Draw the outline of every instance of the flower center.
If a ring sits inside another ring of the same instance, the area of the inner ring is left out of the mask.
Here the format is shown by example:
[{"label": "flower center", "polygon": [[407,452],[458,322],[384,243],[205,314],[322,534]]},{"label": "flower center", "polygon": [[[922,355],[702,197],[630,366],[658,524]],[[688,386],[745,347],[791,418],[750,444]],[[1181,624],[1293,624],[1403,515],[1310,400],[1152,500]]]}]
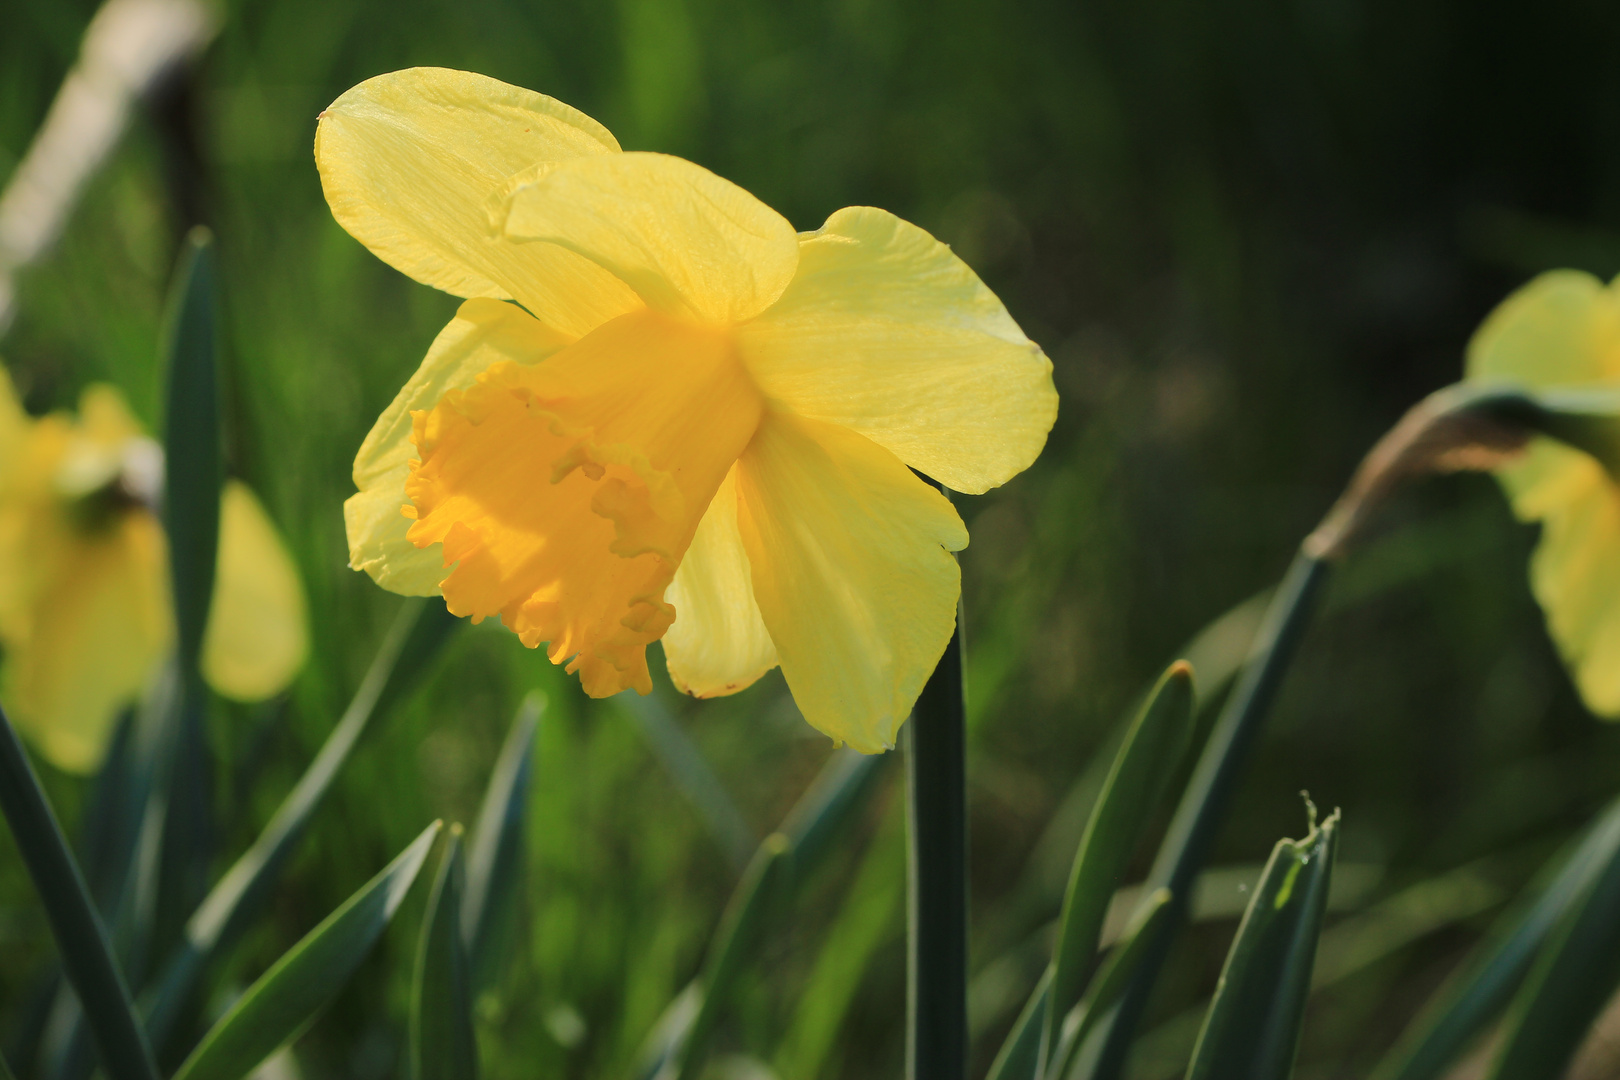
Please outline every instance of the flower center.
[{"label": "flower center", "polygon": [[475,386],[446,394],[432,410],[415,413],[413,439],[419,455],[406,486],[411,541],[420,547],[442,542],[446,566],[455,566],[441,586],[450,611],[476,620],[495,614],[531,648],[546,640],[550,659],[580,673],[586,692],[599,697],[630,687],[650,692],[644,646],[662,636],[676,614],[663,595],[713,495],[758,426],[763,401],[742,365],[729,330],[693,325],[647,309],[618,317],[537,365],[498,362],[481,374]]}]

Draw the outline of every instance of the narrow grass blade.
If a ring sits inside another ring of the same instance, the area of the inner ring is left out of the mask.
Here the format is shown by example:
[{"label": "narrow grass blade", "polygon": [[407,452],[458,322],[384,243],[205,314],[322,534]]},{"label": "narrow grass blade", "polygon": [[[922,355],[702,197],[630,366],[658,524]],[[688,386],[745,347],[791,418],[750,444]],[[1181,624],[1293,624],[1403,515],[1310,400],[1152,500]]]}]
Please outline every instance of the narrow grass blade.
[{"label": "narrow grass blade", "polygon": [[157,1073],[147,1040],[136,1015],[131,996],[85,882],[10,720],[0,711],[0,803],[29,872],[39,892],[59,950],[64,972],[78,995],[91,1033],[111,1080],[156,1080]]},{"label": "narrow grass blade", "polygon": [[1004,1041],[987,1075],[986,1080],[1033,1080],[1038,1074],[1042,1038],[1045,1029],[1050,987],[1055,968],[1049,963]]},{"label": "narrow grass blade", "polygon": [[220,396],[217,355],[217,281],[212,235],[199,226],[188,233],[170,295],[166,327],[165,470],[163,516],[168,538],[178,648],[182,670],[188,676],[196,671],[212,595],[218,543],[221,489],[223,478],[220,430]]},{"label": "narrow grass blade", "polygon": [[1130,976],[1163,927],[1171,912],[1169,889],[1159,888],[1142,899],[1115,949],[1110,954],[1088,986],[1083,997],[1065,1016],[1061,1024],[1059,1042],[1052,1066],[1045,1075],[1050,1078],[1065,1077],[1069,1072],[1073,1055],[1083,1047],[1092,1031],[1115,1006],[1127,987]]},{"label": "narrow grass blade", "polygon": [[[905,895],[905,837],[901,815],[889,814],[871,841],[837,918],[827,934],[793,1013],[793,1019],[772,1060],[778,1075],[809,1080],[822,1076],[865,976],[879,948],[904,932],[902,924]],[[798,876],[803,877],[805,861],[795,848]],[[860,761],[880,761],[884,759],[860,756]]]},{"label": "narrow grass blade", "polygon": [[1507,911],[1473,956],[1436,994],[1373,1073],[1374,1080],[1433,1080],[1440,1077],[1508,1003],[1531,967],[1540,948],[1570,910],[1583,897],[1604,868],[1620,855],[1620,803],[1617,799],[1592,824],[1573,851],[1556,856],[1533,903]]},{"label": "narrow grass blade", "polygon": [[852,816],[866,806],[888,755],[866,755],[845,748],[835,752],[783,821],[779,830],[792,840],[798,874],[807,875],[819,867]]},{"label": "narrow grass blade", "polygon": [[1325,912],[1338,834],[1337,811],[1301,841],[1282,840],[1276,845],[1233,943],[1195,1049],[1187,1080],[1286,1080],[1292,1074],[1316,950]]},{"label": "narrow grass blade", "polygon": [[722,918],[720,929],[706,959],[701,979],[702,993],[701,1004],[671,1065],[677,1080],[698,1080],[707,1061],[709,1046],[721,1010],[728,1005],[737,978],[745,966],[771,907],[779,901],[789,882],[793,851],[791,842],[785,834],[773,833],[762,842]]},{"label": "narrow grass blade", "polygon": [[410,1018],[410,1049],[413,1080],[478,1080],[479,1066],[472,1015],[472,1002],[467,951],[461,929],[462,863],[461,827],[453,825],[427,907],[416,960]]},{"label": "narrow grass blade", "polygon": [[965,703],[963,698],[960,610],[958,624],[934,673],[926,683],[906,727],[909,852],[907,1080],[964,1080],[967,1063],[967,867],[965,785]]},{"label": "narrow grass blade", "polygon": [[390,922],[417,875],[442,825],[436,821],[389,865],[278,960],[212,1028],[176,1072],[172,1080],[242,1080],[281,1047],[295,1039],[349,978]]},{"label": "narrow grass blade", "polygon": [[226,872],[190,918],[183,941],[142,1003],[153,1044],[164,1045],[182,1006],[210,961],[245,929],[257,912],[351,751],[373,717],[407,691],[459,621],[449,615],[441,601],[408,601],[402,608],[350,704],[313,761],[251,847]]},{"label": "narrow grass blade", "polygon": [[1062,1020],[1079,1001],[1098,950],[1105,916],[1115,890],[1124,884],[1124,875],[1145,824],[1165,793],[1166,779],[1178,771],[1192,736],[1195,691],[1191,666],[1179,660],[1164,673],[1132,723],[1098,798],[1076,854],[1062,911],[1037,1075],[1044,1076],[1057,1046]]},{"label": "narrow grass blade", "polygon": [[711,834],[738,871],[746,867],[756,843],[756,836],[716,775],[681,726],[655,694],[650,696],[626,695],[624,703],[638,723],[654,754],[708,826]]},{"label": "narrow grass blade", "polygon": [[504,944],[517,916],[519,893],[524,869],[526,805],[532,774],[532,750],[537,726],[545,706],[545,696],[534,690],[523,700],[494,767],[478,818],[467,862],[466,885],[460,918],[460,929],[470,961],[472,995],[491,985],[499,976]]},{"label": "narrow grass blade", "polygon": [[4,1056],[0,1054],[0,1080],[15,1080],[14,1074],[5,1060]]},{"label": "narrow grass blade", "polygon": [[[836,753],[786,816],[778,833],[793,850],[794,882],[808,880],[834,847],[833,841],[874,794],[884,759],[850,752]],[[708,1000],[702,975],[669,1005],[642,1051],[636,1075],[643,1080],[657,1075],[679,1059],[700,1009],[684,1004],[696,1000]],[[730,903],[734,908],[745,894],[752,896],[750,903],[763,904],[768,895],[752,886],[751,870],[762,856],[757,852]],[[704,970],[708,971],[727,938],[722,933],[712,942]],[[802,854],[798,845],[802,841],[807,845]]]},{"label": "narrow grass blade", "polygon": [[1585,888],[1573,899],[1535,961],[1513,1001],[1504,1024],[1506,1035],[1491,1072],[1492,1080],[1555,1080],[1563,1075],[1591,1025],[1620,985],[1620,853],[1610,853]]},{"label": "narrow grass blade", "polygon": [[1186,787],[1148,879],[1150,885],[1171,890],[1171,912],[1142,957],[1111,1021],[1091,1080],[1114,1080],[1121,1075],[1131,1040],[1190,898],[1194,881],[1225,818],[1234,788],[1320,597],[1332,564],[1301,551],[1277,590],[1241,675],[1227,700]]}]

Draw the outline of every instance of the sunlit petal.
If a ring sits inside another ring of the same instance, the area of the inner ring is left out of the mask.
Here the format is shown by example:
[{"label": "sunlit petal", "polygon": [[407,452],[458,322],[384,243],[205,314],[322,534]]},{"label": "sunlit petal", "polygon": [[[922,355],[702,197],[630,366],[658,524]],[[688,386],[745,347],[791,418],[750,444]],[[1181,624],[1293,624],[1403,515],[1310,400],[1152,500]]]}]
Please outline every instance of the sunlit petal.
[{"label": "sunlit petal", "polygon": [[765,394],[802,415],[854,428],[915,468],[957,490],[977,494],[1002,483],[1029,466],[1041,450],[1057,413],[1049,359],[1021,331],[998,299],[961,259],[923,230],[879,209],[853,206],[836,212],[819,231],[802,238],[798,272],[779,302],[738,331],[748,366]]},{"label": "sunlit petal", "polygon": [[960,577],[952,554],[967,544],[966,530],[949,501],[910,472],[892,453],[845,427],[768,412],[738,466],[738,519],[761,615],[778,652],[783,672],[801,712],[814,727],[864,753],[888,749],[944,649],[955,625]]},{"label": "sunlit petal", "polygon": [[553,243],[568,248],[609,271],[633,288],[649,306],[664,312],[717,323],[734,322],[756,315],[779,297],[792,278],[799,259],[797,236],[785,218],[740,187],[684,159],[653,153],[627,153],[609,157],[577,158],[540,171],[536,178],[513,189],[504,207],[497,207],[496,220],[509,238]]},{"label": "sunlit petal", "polygon": [[553,663],[571,659],[588,693],[599,697],[629,687],[650,691],[644,648],[663,634],[674,614],[663,595],[711,499],[758,423],[760,399],[741,367],[729,335],[644,311],[614,320],[537,366],[498,362],[470,390],[448,392],[433,410],[417,413],[414,438],[420,457],[405,485],[419,518],[408,534],[414,544],[442,544],[444,565],[455,567],[441,585],[450,611],[479,618],[497,615],[531,647],[545,640]]},{"label": "sunlit petal", "polygon": [[619,145],[602,125],[557,100],[476,74],[435,68],[414,68],[374,77],[349,90],[323,112],[317,129],[315,155],[326,197],[338,222],[384,261],[420,281],[459,296],[514,297],[546,323],[574,336],[639,305],[634,293],[612,275],[571,251],[549,244],[515,244],[490,231],[486,200],[513,175],[541,163],[617,153]]},{"label": "sunlit petal", "polygon": [[216,577],[201,659],[202,670],[212,688],[225,697],[241,701],[260,701],[284,690],[306,660],[308,648],[307,614],[301,582],[295,565],[272,521],[248,487],[231,479],[222,492],[220,537]]},{"label": "sunlit petal", "polygon": [[572,339],[548,328],[513,304],[487,299],[473,299],[465,302],[433,343],[418,370],[376,422],[356,455],[353,474],[358,493],[347,500],[344,507],[352,568],[367,571],[381,586],[406,595],[437,595],[445,573],[442,553],[437,547],[419,548],[406,538],[412,522],[400,512],[408,501],[404,486],[417,451],[411,441],[413,411],[432,408],[448,390],[469,388],[483,371],[501,360],[532,365],[553,354]]},{"label": "sunlit petal", "polygon": [[662,640],[671,681],[683,692],[702,698],[727,695],[745,688],[778,664],[776,650],[755,600],[749,562],[738,530],[735,467],[715,494],[665,596],[676,612],[675,620]]}]

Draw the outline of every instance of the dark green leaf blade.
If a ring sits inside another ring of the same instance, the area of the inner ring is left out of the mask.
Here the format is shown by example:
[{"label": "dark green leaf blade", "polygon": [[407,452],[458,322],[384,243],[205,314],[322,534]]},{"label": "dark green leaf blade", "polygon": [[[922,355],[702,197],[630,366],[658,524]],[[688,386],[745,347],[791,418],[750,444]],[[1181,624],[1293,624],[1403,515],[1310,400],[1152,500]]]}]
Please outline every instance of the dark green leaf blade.
[{"label": "dark green leaf blade", "polygon": [[1114,1080],[1122,1074],[1135,1029],[1170,948],[1173,934],[1185,913],[1195,879],[1205,864],[1213,839],[1224,820],[1235,786],[1311,619],[1331,571],[1331,563],[1301,549],[1272,598],[1245,665],[1201,751],[1149,875],[1149,885],[1171,889],[1171,914],[1141,959],[1107,1028],[1106,1041],[1093,1072],[1094,1080]]},{"label": "dark green leaf blade", "polygon": [[1085,977],[1094,962],[1108,905],[1116,889],[1124,883],[1124,874],[1144,826],[1165,790],[1165,780],[1177,771],[1192,737],[1195,693],[1192,668],[1180,660],[1166,670],[1134,720],[1113,763],[1076,854],[1062,910],[1037,1075],[1047,1073],[1046,1063],[1056,1051],[1061,1021],[1078,1002],[1085,988]]},{"label": "dark green leaf blade", "polygon": [[212,235],[198,226],[189,232],[170,296],[166,337],[165,454],[164,523],[168,537],[180,670],[188,677],[196,671],[212,595],[218,543],[221,490],[223,475],[220,429],[220,395],[217,354],[217,287]]},{"label": "dark green leaf blade", "polygon": [[414,976],[410,1022],[410,1042],[413,1080],[477,1080],[479,1067],[473,1023],[468,957],[461,929],[462,851],[460,826],[452,827],[428,904],[419,945]]},{"label": "dark green leaf blade", "polygon": [[338,773],[370,721],[409,688],[460,621],[448,613],[441,601],[409,601],[403,605],[352,701],[314,759],[254,843],[219,880],[188,921],[185,938],[141,1003],[153,1043],[163,1046],[183,1004],[210,961],[242,932],[257,912]]},{"label": "dark green leaf blade", "polygon": [[1271,855],[1233,943],[1195,1049],[1187,1080],[1286,1080],[1292,1073],[1317,945],[1325,912],[1340,822],[1336,811],[1301,841],[1280,840]]},{"label": "dark green leaf blade", "polygon": [[[160,956],[181,940],[184,916],[206,894],[208,867],[214,852],[214,765],[203,719],[208,696],[198,667],[213,593],[218,550],[223,464],[220,403],[217,263],[212,235],[205,227],[195,227],[187,234],[168,299],[162,364],[165,373],[163,522],[167,538],[176,635],[180,717],[166,801],[151,946]],[[144,980],[144,971],[131,969],[138,983]]]},{"label": "dark green leaf blade", "polygon": [[797,868],[801,874],[810,875],[819,867],[848,820],[867,803],[887,756],[863,754],[846,748],[835,752],[783,820],[779,830],[792,840]]},{"label": "dark green leaf blade", "polygon": [[1069,1070],[1071,1057],[1084,1046],[1087,1038],[1100,1021],[1115,1006],[1127,987],[1130,976],[1171,913],[1169,889],[1159,888],[1143,898],[1134,912],[1122,938],[1088,986],[1080,1002],[1071,1009],[1062,1022],[1058,1049],[1049,1077],[1065,1076]]},{"label": "dark green leaf blade", "polygon": [[524,699],[501,750],[484,797],[470,847],[460,927],[471,964],[472,994],[476,994],[493,983],[499,975],[503,945],[517,916],[519,893],[524,869],[526,804],[533,769],[531,749],[545,704],[544,694],[534,690]]},{"label": "dark green leaf blade", "polygon": [[1032,1080],[1037,1074],[1041,1045],[1049,999],[1049,990],[1055,968],[1048,964],[1035,988],[1013,1025],[996,1056],[985,1080]]},{"label": "dark green leaf blade", "polygon": [[959,603],[957,625],[936,668],[925,683],[904,729],[908,824],[907,1007],[906,1077],[910,1080],[965,1080],[968,1054],[968,896],[966,781],[966,719],[962,661],[963,614]]},{"label": "dark green leaf blade", "polygon": [[173,1080],[241,1080],[280,1047],[297,1037],[354,971],[386,928],[417,875],[442,825],[436,821],[389,865],[278,960],[211,1029],[175,1074]]},{"label": "dark green leaf blade", "polygon": [[[834,848],[832,840],[873,796],[885,757],[861,755],[851,750],[835,753],[783,820],[782,829],[772,837],[784,837],[793,851],[794,880],[807,880]],[[645,1080],[661,1073],[679,1058],[701,1010],[697,1003],[712,1000],[702,975],[671,1002],[642,1049],[636,1075]],[[756,888],[752,872],[762,854],[758,852],[728,905],[728,913],[740,903],[763,905],[768,895]],[[722,932],[712,942],[705,963],[705,973],[718,962],[719,952],[731,938]],[[801,839],[809,846],[802,857],[797,846]],[[729,925],[729,919],[721,921],[723,928]],[[721,1004],[717,998],[710,1010]],[[778,843],[768,836],[767,843]]]},{"label": "dark green leaf blade", "polygon": [[1553,1080],[1562,1076],[1591,1025],[1620,984],[1620,853],[1611,853],[1606,862],[1600,863],[1591,881],[1571,903],[1541,951],[1513,1001],[1504,1024],[1506,1035],[1491,1072],[1492,1080]]},{"label": "dark green leaf blade", "polygon": [[81,873],[9,718],[0,710],[0,804],[41,898],[60,952],[63,969],[83,1005],[86,1021],[109,1076],[116,1080],[156,1080],[157,1070],[122,972],[112,954],[110,942]]},{"label": "dark green leaf blade", "polygon": [[1374,1080],[1431,1080],[1442,1075],[1480,1032],[1506,1007],[1544,942],[1601,871],[1620,851],[1620,803],[1617,799],[1592,824],[1573,851],[1554,856],[1552,871],[1543,875],[1547,883],[1531,905],[1510,909],[1463,968],[1445,983],[1373,1073]]},{"label": "dark green leaf blade", "polygon": [[785,833],[772,833],[760,845],[724,915],[701,976],[702,1001],[680,1047],[670,1063],[678,1080],[697,1080],[706,1063],[709,1043],[721,1010],[728,1004],[735,984],[753,948],[770,907],[782,898],[792,867],[792,843]]}]

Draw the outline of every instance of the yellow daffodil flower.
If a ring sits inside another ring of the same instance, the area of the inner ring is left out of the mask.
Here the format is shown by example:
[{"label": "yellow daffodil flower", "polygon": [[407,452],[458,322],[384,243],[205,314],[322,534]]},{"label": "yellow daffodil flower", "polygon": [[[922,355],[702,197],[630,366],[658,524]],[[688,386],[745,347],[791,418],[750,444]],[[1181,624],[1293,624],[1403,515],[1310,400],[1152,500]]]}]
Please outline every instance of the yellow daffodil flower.
[{"label": "yellow daffodil flower", "polygon": [[[163,482],[163,449],[143,434],[116,390],[102,384],[85,390],[77,417],[62,413],[31,420],[22,410],[7,378],[0,371],[0,647],[3,651],[3,700],[14,722],[55,766],[80,773],[97,766],[118,711],[139,696],[172,646],[174,632],[165,534],[154,510]],[[203,674],[218,693],[237,700],[261,700],[283,689],[302,664],[307,648],[304,602],[296,569],[259,502],[246,486],[231,480],[222,493],[219,563],[202,658]]]},{"label": "yellow daffodil flower", "polygon": [[[1531,564],[1531,588],[1545,613],[1551,637],[1562,654],[1588,707],[1601,716],[1620,717],[1620,490],[1596,459],[1547,437],[1534,438],[1523,455],[1496,472],[1521,520],[1541,522],[1542,530]],[[1507,298],[1482,324],[1467,349],[1467,375],[1472,379],[1504,379],[1538,388],[1620,382],[1620,282],[1606,285],[1583,271],[1546,272]]]},{"label": "yellow daffodil flower", "polygon": [[322,113],[314,150],[326,196],[339,223],[383,260],[419,281],[468,298],[360,448],[346,516],[353,565],[396,593],[442,595],[455,614],[498,617],[531,648],[543,642],[594,697],[651,688],[644,647],[661,638],[674,683],[698,697],[735,693],[779,663],[804,717],[822,731],[867,753],[889,747],[954,629],[965,528],[949,502],[907,466],[963,492],[981,493],[1025,469],[1041,450],[1057,410],[1050,363],[969,268],[924,231],[876,208],[845,208],[805,235],[746,191],[691,162],[661,154],[624,152],[602,124],[553,99],[476,74],[418,68],[368,79]]}]

